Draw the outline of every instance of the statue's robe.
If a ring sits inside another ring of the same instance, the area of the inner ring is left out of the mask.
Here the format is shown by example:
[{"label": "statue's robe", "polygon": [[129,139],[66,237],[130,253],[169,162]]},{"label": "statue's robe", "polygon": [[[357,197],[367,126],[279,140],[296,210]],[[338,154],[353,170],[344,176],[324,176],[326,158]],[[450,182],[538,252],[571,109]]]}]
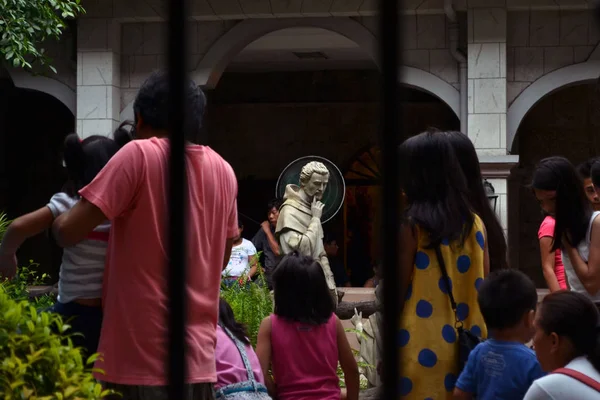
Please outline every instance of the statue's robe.
[{"label": "statue's robe", "polygon": [[278,238],[283,254],[288,254],[296,250],[300,253],[306,256],[311,257],[321,264],[329,288],[332,293],[337,305],[337,292],[334,277],[330,267],[323,243],[323,232],[320,218],[312,217],[311,205],[301,197],[299,193],[301,189],[298,185],[288,185],[285,192],[284,201],[279,211],[279,216],[276,228],[276,237]]}]

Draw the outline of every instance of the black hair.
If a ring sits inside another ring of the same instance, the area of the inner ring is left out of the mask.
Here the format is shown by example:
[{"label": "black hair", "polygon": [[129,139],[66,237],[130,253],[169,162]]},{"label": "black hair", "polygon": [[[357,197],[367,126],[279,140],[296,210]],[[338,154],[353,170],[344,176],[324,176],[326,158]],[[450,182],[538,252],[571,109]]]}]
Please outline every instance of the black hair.
[{"label": "black hair", "polygon": [[583,294],[572,291],[559,291],[548,294],[542,301],[537,319],[539,327],[547,334],[555,333],[559,336],[568,338],[576,351],[575,357],[580,356],[586,356],[596,370],[600,373],[600,315],[595,304]]},{"label": "black hair", "polygon": [[284,257],[275,270],[273,274],[274,300],[274,313],[278,316],[294,322],[298,322],[313,325],[320,325],[327,322],[335,310],[333,299],[328,287],[322,267],[318,262],[309,257],[304,256],[295,251]]},{"label": "black hair", "polygon": [[492,273],[484,280],[479,289],[478,298],[479,306],[485,322],[489,329],[495,329],[499,330],[511,328],[517,325],[526,313],[536,309],[537,303],[537,294],[536,287],[532,280],[526,275],[518,270],[510,269],[504,269]]},{"label": "black hair", "polygon": [[337,235],[332,232],[327,232],[324,234],[324,238],[323,241],[325,244],[329,244],[333,242],[333,241],[337,241]]},{"label": "black hair", "polygon": [[586,236],[592,213],[592,207],[585,193],[582,182],[574,167],[565,157],[550,157],[540,161],[534,173],[531,188],[548,191],[556,191],[556,200],[554,240],[551,252],[561,248],[561,242],[560,238],[564,238],[571,246],[576,247]]},{"label": "black hair", "polygon": [[582,180],[583,180],[591,178],[591,170],[594,163],[600,159],[598,158],[592,158],[578,165],[576,169],[578,174]]},{"label": "black hair", "polygon": [[274,198],[267,203],[267,213],[269,213],[273,208],[279,209],[283,203],[283,200],[280,198]]},{"label": "black hair", "polygon": [[596,187],[600,188],[600,159],[597,159],[592,166],[591,171],[591,178],[593,183]]},{"label": "black hair", "polygon": [[219,303],[219,308],[218,323],[222,328],[226,328],[239,340],[244,344],[249,345],[250,343],[246,326],[236,321],[233,311],[231,307],[225,299],[220,298]]},{"label": "black hair", "polygon": [[[142,123],[150,127],[155,130],[160,130],[169,131],[170,125],[168,120],[170,103],[168,74],[163,71],[153,72],[145,81],[139,90],[134,102],[133,107],[136,125],[140,116],[142,119]],[[200,88],[193,81],[188,80],[185,91],[185,100],[184,105],[188,108],[186,114],[187,118],[185,126],[186,140],[196,143],[199,137],[200,130],[206,105],[206,97]]]},{"label": "black hair", "polygon": [[406,195],[409,205],[406,214],[410,222],[421,226],[428,234],[431,247],[439,245],[442,240],[457,241],[462,245],[467,235],[471,232],[474,222],[474,215],[468,200],[466,180],[463,174],[459,163],[448,137],[440,132],[427,131],[406,140],[400,147],[400,158],[403,164],[403,171],[402,176],[404,180],[402,187]]},{"label": "black hair", "polygon": [[456,155],[462,171],[465,177],[468,191],[467,193],[469,202],[474,211],[481,219],[486,229],[491,271],[507,268],[507,245],[503,230],[495,212],[491,206],[483,185],[483,180],[479,160],[474,146],[468,136],[460,132],[454,131],[444,132],[448,137]]},{"label": "black hair", "polygon": [[65,139],[63,156],[68,177],[68,181],[63,190],[70,196],[74,198],[78,196],[77,192],[90,183],[108,162],[112,156],[116,154],[118,150],[131,140],[128,132],[122,127],[126,124],[122,123],[113,134],[114,139],[99,135],[94,135],[82,140],[78,136],[76,133],[69,134]]}]

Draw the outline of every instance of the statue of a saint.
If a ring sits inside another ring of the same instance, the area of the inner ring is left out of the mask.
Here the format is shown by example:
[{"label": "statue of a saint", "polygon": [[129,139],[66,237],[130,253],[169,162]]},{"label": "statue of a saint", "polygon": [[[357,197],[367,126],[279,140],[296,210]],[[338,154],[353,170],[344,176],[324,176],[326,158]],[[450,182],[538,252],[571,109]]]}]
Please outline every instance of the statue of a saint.
[{"label": "statue of a saint", "polygon": [[337,294],[335,282],[323,244],[323,231],[321,221],[324,205],[321,201],[329,181],[329,171],[323,163],[314,161],[306,164],[302,169],[300,175],[300,185],[287,185],[284,196],[284,202],[280,209],[279,217],[276,228],[276,233],[283,255],[296,251],[302,254],[313,258],[321,264],[328,285],[337,306]]}]

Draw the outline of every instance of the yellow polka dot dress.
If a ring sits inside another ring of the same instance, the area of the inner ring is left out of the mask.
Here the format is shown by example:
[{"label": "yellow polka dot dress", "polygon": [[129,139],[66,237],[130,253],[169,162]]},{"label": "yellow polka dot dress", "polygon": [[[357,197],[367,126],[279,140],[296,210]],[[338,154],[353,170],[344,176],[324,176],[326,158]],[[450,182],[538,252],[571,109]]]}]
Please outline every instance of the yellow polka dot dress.
[{"label": "yellow polka dot dress", "polygon": [[[434,249],[427,249],[429,240],[425,231],[417,227],[418,245],[413,272],[398,332],[398,344],[401,350],[400,360],[401,372],[399,383],[402,398],[420,400],[440,400],[451,399],[457,376],[458,353],[457,334],[454,325],[455,318],[447,292],[447,286],[440,269]],[[487,337],[487,330],[477,302],[477,290],[484,277],[484,232],[482,220],[476,215],[473,228],[462,247],[457,243],[442,242],[441,249],[457,306],[457,313],[466,328],[483,337]]]}]

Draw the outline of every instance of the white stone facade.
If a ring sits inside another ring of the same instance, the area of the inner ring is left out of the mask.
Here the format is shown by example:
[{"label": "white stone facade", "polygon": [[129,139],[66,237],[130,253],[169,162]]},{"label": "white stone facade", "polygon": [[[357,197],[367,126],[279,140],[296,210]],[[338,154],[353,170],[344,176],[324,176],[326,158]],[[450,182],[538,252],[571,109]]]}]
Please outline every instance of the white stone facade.
[{"label": "white stone facade", "polygon": [[[499,193],[498,212],[503,225],[507,227],[508,204],[506,179],[511,166],[518,162],[518,156],[509,157],[518,124],[531,107],[553,89],[554,75],[569,85],[597,77],[600,57],[595,50],[600,40],[600,34],[587,0],[459,0],[452,2],[440,0],[407,0],[399,20],[403,32],[402,51],[403,67],[398,80],[441,97],[459,116],[466,115],[464,125],[485,165],[492,167],[483,169]],[[152,71],[166,65],[165,43],[166,13],[164,0],[89,0],[82,3],[88,12],[79,21],[76,68],[60,60],[64,49],[49,49],[58,55],[60,69],[56,86],[40,85],[40,89],[54,95],[66,104],[70,92],[76,99],[77,132],[85,137],[94,134],[110,134],[119,122],[132,116],[131,105],[138,88]],[[355,41],[377,62],[377,1],[371,0],[191,0],[189,38],[189,71],[199,84],[213,88],[232,57],[255,39],[271,31],[305,25],[331,29]],[[458,62],[451,50],[449,11],[457,13],[461,41],[459,50],[467,57],[467,83],[461,82]],[[36,84],[13,71],[13,79],[19,86],[36,88]],[[467,90],[465,105],[459,102],[461,86]],[[461,114],[463,107],[467,108],[466,114]],[[567,68],[578,68],[566,73]]]}]

